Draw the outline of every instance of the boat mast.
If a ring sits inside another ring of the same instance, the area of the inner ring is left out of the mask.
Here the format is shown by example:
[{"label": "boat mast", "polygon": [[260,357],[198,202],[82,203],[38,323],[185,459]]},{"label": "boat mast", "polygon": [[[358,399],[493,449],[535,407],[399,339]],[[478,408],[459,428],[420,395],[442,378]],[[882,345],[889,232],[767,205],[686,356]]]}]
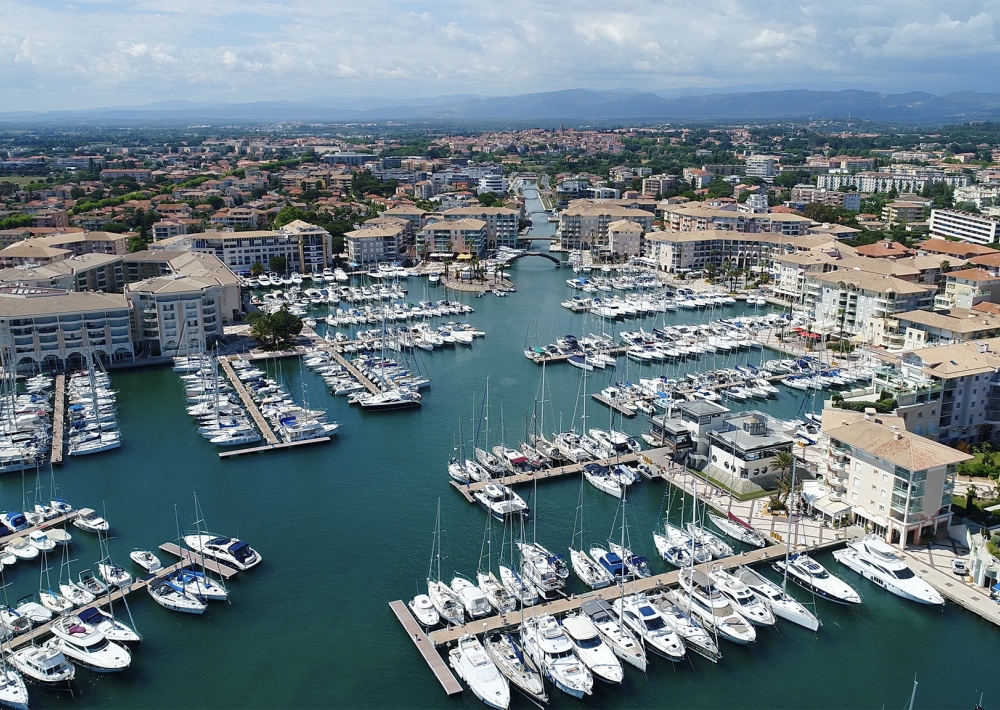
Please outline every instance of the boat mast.
[{"label": "boat mast", "polygon": [[[786,537],[786,551],[782,589],[783,593],[787,593],[788,567],[790,555],[792,531],[792,514],[790,509],[788,512],[788,531]],[[790,496],[794,495],[796,470],[794,454],[792,464],[791,487]]]}]

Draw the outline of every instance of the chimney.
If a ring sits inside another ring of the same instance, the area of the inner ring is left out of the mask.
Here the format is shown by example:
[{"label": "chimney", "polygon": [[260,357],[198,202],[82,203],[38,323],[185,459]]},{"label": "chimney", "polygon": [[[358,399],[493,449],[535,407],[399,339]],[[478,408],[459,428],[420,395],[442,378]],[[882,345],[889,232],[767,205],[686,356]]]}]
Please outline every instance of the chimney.
[{"label": "chimney", "polygon": [[981,342],[979,348],[979,352],[982,353],[989,353],[989,343],[987,342]]},{"label": "chimney", "polygon": [[903,437],[901,437],[901,433],[898,431],[894,431],[893,434],[895,440],[899,440]]}]

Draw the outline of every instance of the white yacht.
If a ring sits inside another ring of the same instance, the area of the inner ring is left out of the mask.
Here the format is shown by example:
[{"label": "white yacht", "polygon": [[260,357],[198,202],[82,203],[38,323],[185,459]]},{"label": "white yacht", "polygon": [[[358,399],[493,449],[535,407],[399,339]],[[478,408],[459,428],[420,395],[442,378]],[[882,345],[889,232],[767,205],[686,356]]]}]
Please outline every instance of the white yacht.
[{"label": "white yacht", "polygon": [[97,607],[90,607],[80,611],[77,616],[85,623],[95,628],[102,633],[110,640],[115,642],[136,643],[141,642],[141,636],[134,630],[107,612]]},{"label": "white yacht", "polygon": [[740,614],[756,626],[773,626],[775,622],[775,617],[768,605],[737,577],[721,569],[712,569],[709,574],[710,578],[720,592],[731,600]]},{"label": "white yacht", "polygon": [[611,476],[609,471],[605,466],[595,463],[585,464],[582,472],[585,480],[599,490],[619,499],[623,496],[623,487],[616,479]]},{"label": "white yacht", "polygon": [[688,533],[696,542],[709,550],[713,558],[720,559],[733,555],[734,551],[731,546],[716,535],[693,523],[689,522],[685,526]]},{"label": "white yacht", "polygon": [[899,597],[925,604],[939,605],[944,604],[944,599],[939,592],[914,573],[912,569],[895,554],[893,548],[876,535],[869,535],[858,541],[848,543],[845,549],[833,552],[834,559]]},{"label": "white yacht", "polygon": [[680,583],[690,603],[690,609],[702,623],[722,637],[739,644],[753,643],[756,639],[756,632],[753,625],[734,609],[729,599],[716,589],[710,578],[702,571],[691,568],[681,569],[679,576]]},{"label": "white yacht", "polygon": [[521,631],[525,652],[541,670],[543,674],[560,690],[574,697],[580,698],[592,693],[593,677],[584,663],[576,656],[572,642],[552,615],[530,617],[522,622]]},{"label": "white yacht", "polygon": [[491,606],[488,600],[481,590],[469,580],[457,575],[451,582],[451,589],[458,598],[469,617],[474,620],[489,615],[491,611]]},{"label": "white yacht", "polygon": [[528,507],[524,500],[506,485],[498,482],[491,481],[484,487],[473,494],[473,498],[496,519],[502,521],[512,515],[523,515],[527,513]]},{"label": "white yacht", "polygon": [[538,543],[527,543],[519,542],[517,544],[522,556],[522,563],[521,570],[524,580],[533,585],[540,595],[545,598],[550,598],[557,594],[564,586],[569,573],[568,567],[560,555],[554,555]]},{"label": "white yacht", "polygon": [[544,706],[548,701],[548,697],[545,691],[543,678],[537,667],[524,653],[511,634],[502,632],[497,632],[487,635],[484,641],[484,647],[498,668],[516,688],[526,695],[532,700]]},{"label": "white yacht", "polygon": [[675,591],[663,596],[654,601],[665,622],[674,630],[683,641],[687,649],[703,657],[712,662],[717,662],[721,659],[722,655],[714,638],[694,617],[692,613],[685,611],[687,605],[677,596]]},{"label": "white yacht", "polygon": [[502,614],[514,611],[517,607],[517,600],[504,588],[502,584],[491,571],[477,573],[477,583],[479,589],[496,612]]},{"label": "white yacht", "polygon": [[25,537],[21,536],[12,539],[6,549],[18,559],[35,559],[39,554],[39,549],[29,543]]},{"label": "white yacht", "polygon": [[130,554],[130,558],[147,573],[152,573],[162,569],[162,563],[156,555],[150,551],[144,550],[133,550]]},{"label": "white yacht", "polygon": [[73,521],[73,525],[82,530],[95,533],[108,531],[109,525],[107,521],[98,515],[94,510],[88,508],[84,508],[79,511],[78,515]]},{"label": "white yacht", "polygon": [[459,677],[467,683],[475,696],[488,706],[500,710],[506,710],[510,702],[510,688],[506,677],[501,673],[480,642],[474,635],[464,635],[458,642],[455,648],[449,652],[449,662]]},{"label": "white yacht", "polygon": [[748,544],[753,545],[759,548],[763,548],[766,544],[765,539],[751,527],[747,524],[731,515],[728,519],[710,512],[709,511],[708,517],[719,529],[729,536]]},{"label": "white yacht", "polygon": [[778,585],[751,568],[744,566],[739,566],[734,574],[760,598],[768,605],[774,615],[814,631],[821,625],[819,619],[804,606],[788,594]]},{"label": "white yacht", "polygon": [[15,710],[28,710],[28,691],[23,678],[19,672],[14,668],[5,666],[0,667],[0,705]]},{"label": "white yacht", "polygon": [[412,599],[408,604],[409,609],[417,620],[423,627],[428,628],[436,626],[440,621],[440,615],[434,607],[428,595],[423,594],[419,594]]},{"label": "white yacht", "polygon": [[57,649],[70,659],[89,670],[104,673],[124,670],[131,664],[131,654],[127,647],[108,640],[105,635],[94,627],[84,622],[76,615],[65,615],[56,619],[50,627],[54,637],[46,643],[46,646]]},{"label": "white yacht", "polygon": [[35,599],[34,595],[28,595],[19,600],[15,609],[16,613],[29,619],[33,625],[43,624],[49,621],[53,618],[53,613]]},{"label": "white yacht", "polygon": [[538,594],[534,587],[526,582],[513,568],[503,565],[499,565],[500,579],[503,586],[507,593],[519,601],[523,607],[531,606],[537,603],[538,599]]},{"label": "white yacht", "polygon": [[107,558],[97,564],[98,573],[100,576],[109,587],[123,587],[129,585],[132,581],[132,577],[130,573],[122,567],[112,562]]},{"label": "white yacht", "polygon": [[12,664],[24,677],[40,684],[59,685],[72,681],[75,676],[75,668],[60,650],[44,646],[35,646],[29,645],[21,648],[11,653],[10,658]]},{"label": "white yacht", "polygon": [[53,590],[39,590],[39,600],[44,607],[54,614],[61,614],[73,609],[74,604],[66,598]]},{"label": "white yacht", "polygon": [[573,571],[584,584],[592,589],[600,589],[608,586],[614,582],[614,578],[603,566],[597,564],[584,550],[569,549],[570,561]]},{"label": "white yacht", "polygon": [[577,655],[584,663],[596,679],[610,683],[621,683],[624,677],[624,672],[621,664],[610,645],[606,644],[594,625],[586,615],[580,614],[572,614],[563,619],[562,626],[573,645]]},{"label": "white yacht", "polygon": [[235,538],[225,537],[208,534],[196,534],[184,536],[184,543],[191,549],[242,571],[248,570],[261,562],[260,554],[245,542]]},{"label": "white yacht", "polygon": [[614,611],[611,605],[603,599],[595,599],[583,603],[580,609],[590,620],[601,636],[618,658],[644,672],[647,665],[647,660],[644,648],[636,636],[614,615]]},{"label": "white yacht", "polygon": [[228,597],[228,591],[225,586],[208,576],[204,572],[192,569],[184,569],[173,573],[168,579],[183,590],[188,595],[204,601],[226,601]]},{"label": "white yacht", "polygon": [[45,531],[41,530],[34,530],[29,533],[27,537],[29,543],[42,552],[48,552],[53,550],[56,545],[55,541],[49,538]]},{"label": "white yacht", "polygon": [[464,608],[457,595],[444,582],[427,579],[429,597],[440,618],[451,624],[460,625],[465,622]]},{"label": "white yacht", "polygon": [[648,650],[672,661],[679,661],[684,657],[686,650],[684,643],[672,628],[667,625],[659,611],[643,594],[635,594],[615,600],[614,605],[615,611],[629,628],[641,639]]},{"label": "white yacht", "polygon": [[774,569],[783,574],[787,566],[788,577],[804,588],[830,601],[843,604],[861,604],[862,600],[858,592],[850,585],[827,571],[825,567],[804,553],[799,553],[789,557],[786,564],[786,560],[779,560],[773,563]]},{"label": "white yacht", "polygon": [[194,614],[202,614],[207,607],[206,603],[185,593],[182,588],[167,580],[163,580],[147,586],[148,594],[161,606],[169,610]]}]

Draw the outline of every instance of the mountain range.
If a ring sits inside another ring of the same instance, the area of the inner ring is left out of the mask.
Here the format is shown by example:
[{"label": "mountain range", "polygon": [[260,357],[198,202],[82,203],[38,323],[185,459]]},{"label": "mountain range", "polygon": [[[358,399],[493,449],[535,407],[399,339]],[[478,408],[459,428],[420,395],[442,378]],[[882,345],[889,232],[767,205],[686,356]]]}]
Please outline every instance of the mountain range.
[{"label": "mountain range", "polygon": [[853,89],[835,91],[795,90],[702,93],[693,90],[680,96],[676,90],[653,92],[630,89],[606,90],[571,89],[558,91],[496,97],[461,95],[432,97],[416,100],[396,100],[385,97],[338,98],[322,97],[301,101],[263,101],[243,103],[163,101],[152,104],[79,110],[36,112],[0,112],[0,120],[20,122],[143,122],[192,123],[302,121],[340,122],[369,121],[484,121],[493,120],[550,123],[610,123],[633,122],[807,119],[860,119],[921,124],[1000,119],[1000,93],[955,92],[940,96],[924,92],[891,94]]}]

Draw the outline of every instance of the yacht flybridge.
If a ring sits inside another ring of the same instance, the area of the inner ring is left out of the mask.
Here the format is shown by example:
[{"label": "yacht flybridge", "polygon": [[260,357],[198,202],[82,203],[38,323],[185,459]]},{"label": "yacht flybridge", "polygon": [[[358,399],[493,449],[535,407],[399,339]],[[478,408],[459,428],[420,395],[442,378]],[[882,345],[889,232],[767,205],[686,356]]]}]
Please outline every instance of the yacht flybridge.
[{"label": "yacht flybridge", "polygon": [[773,565],[776,571],[783,573],[787,570],[789,578],[804,588],[830,601],[843,604],[859,604],[863,602],[857,591],[850,585],[827,571],[825,567],[804,553],[797,553],[786,560],[778,560]]},{"label": "yacht flybridge", "polygon": [[869,535],[859,541],[848,543],[845,549],[833,552],[836,560],[890,592],[904,598],[924,604],[940,605],[945,603],[943,597],[930,585],[914,573],[912,569],[898,557],[892,547],[876,535]]}]

